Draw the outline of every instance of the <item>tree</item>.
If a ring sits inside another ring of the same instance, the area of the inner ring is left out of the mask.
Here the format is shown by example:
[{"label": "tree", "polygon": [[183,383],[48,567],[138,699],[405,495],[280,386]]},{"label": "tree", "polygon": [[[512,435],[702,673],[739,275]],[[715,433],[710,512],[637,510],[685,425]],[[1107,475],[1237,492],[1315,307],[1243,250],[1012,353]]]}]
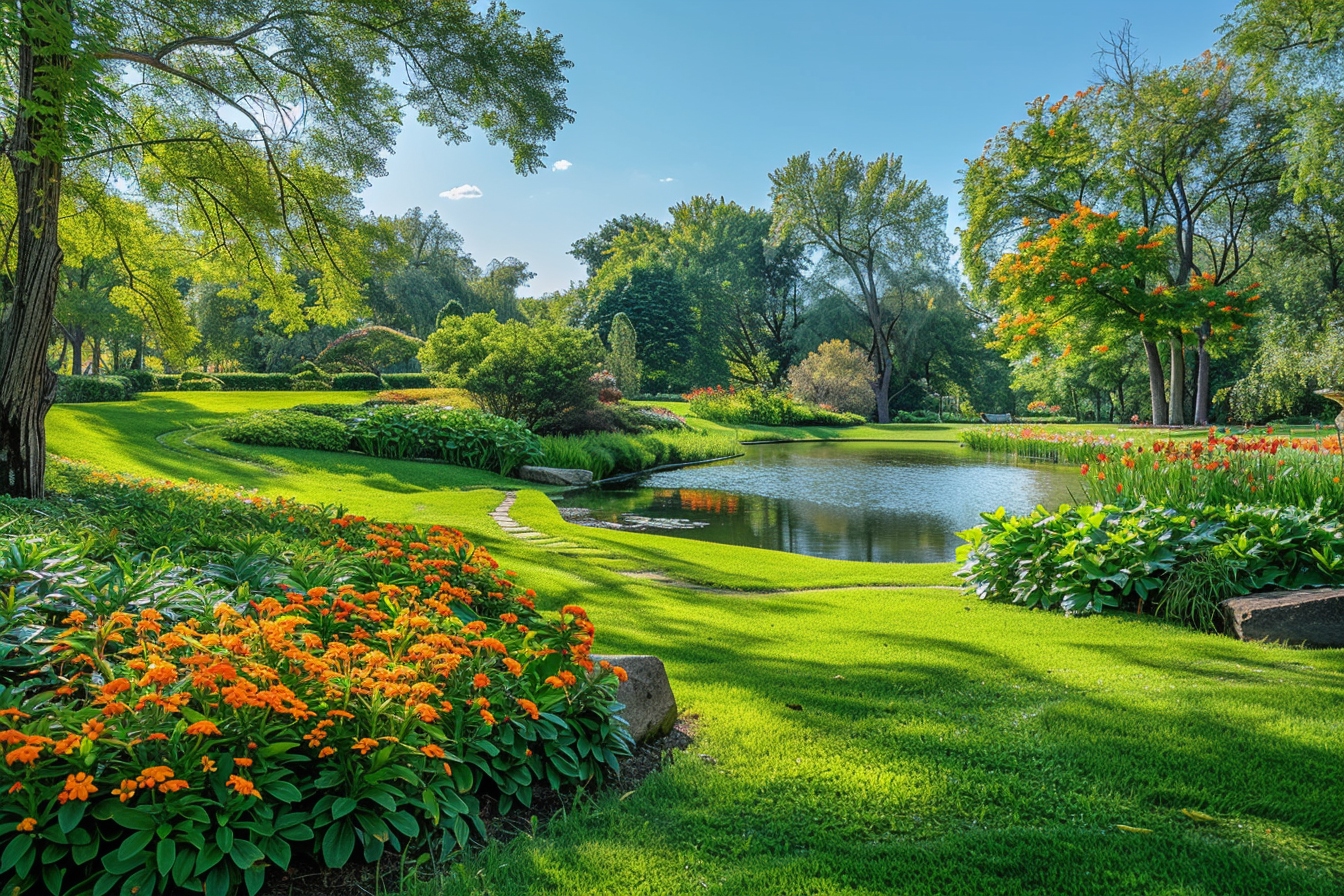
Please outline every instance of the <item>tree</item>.
[{"label": "tree", "polygon": [[[258,305],[290,329],[350,319],[361,307],[362,255],[354,228],[356,191],[382,170],[406,106],[449,141],[465,140],[470,125],[510,147],[518,171],[541,168],[544,143],[572,118],[563,89],[565,61],[557,36],[521,28],[519,13],[500,4],[477,9],[467,0],[274,0],[266,5],[215,0],[20,0],[0,5],[0,38],[5,49],[0,80],[1,150],[8,161],[0,207],[10,209],[1,259],[10,281],[0,326],[0,493],[21,496],[42,495],[45,455],[44,419],[56,386],[45,357],[62,262],[63,199],[78,193],[95,209],[100,198],[124,191],[144,198],[152,212],[169,215],[194,244],[202,279],[254,291]],[[306,307],[292,271],[313,270],[317,304]],[[407,86],[400,92],[383,79],[395,64]]]},{"label": "tree", "polygon": [[504,320],[520,318],[518,291],[537,275],[529,270],[527,263],[513,257],[494,259],[488,264],[484,273],[468,285],[476,301],[466,306],[469,311],[491,311]]},{"label": "tree", "polygon": [[367,218],[361,223],[360,231],[367,241],[371,272],[366,282],[366,297],[374,322],[423,338],[435,329],[438,315],[450,301],[471,304],[474,296],[468,283],[481,274],[471,256],[464,251],[462,236],[444,223],[436,211],[427,216],[417,207],[397,217],[379,216]]},{"label": "tree", "polygon": [[[1121,33],[1104,48],[1101,83],[1052,103],[1047,96],[1030,103],[1026,120],[1003,129],[964,173],[962,199],[968,223],[962,234],[962,258],[978,305],[989,312],[1002,299],[990,273],[1005,251],[1047,233],[1050,219],[1070,214],[1076,204],[1105,213],[1117,210],[1128,228],[1143,226],[1153,233],[1172,228],[1163,243],[1167,259],[1162,279],[1175,295],[1196,281],[1209,289],[1236,289],[1282,202],[1276,188],[1283,170],[1285,140],[1279,112],[1234,64],[1208,53],[1178,66],[1159,70],[1141,64],[1128,33]],[[1143,335],[1156,423],[1185,423],[1186,351],[1193,344],[1196,354],[1195,422],[1208,422],[1213,316],[1195,315],[1161,331],[1150,330]],[[1167,341],[1169,362],[1164,373],[1158,340]]]},{"label": "tree", "polygon": [[601,272],[595,284],[599,297],[595,313],[595,322],[600,334],[608,334],[615,315],[623,312],[640,335],[642,376],[645,388],[654,392],[683,392],[693,386],[692,349],[697,334],[690,300],[673,268],[663,261],[638,261],[632,266],[609,264]]},{"label": "tree", "polygon": [[791,370],[788,377],[793,396],[799,400],[830,407],[843,412],[855,413],[871,417],[875,408],[873,387],[874,369],[865,352],[846,341],[833,340],[823,344]]},{"label": "tree", "polygon": [[501,325],[493,313],[478,313],[467,317],[447,316],[442,319],[437,330],[429,336],[418,355],[423,369],[429,372],[445,374],[451,379],[458,380],[470,373],[484,358],[488,351],[485,346],[486,339]]},{"label": "tree", "polygon": [[805,246],[798,239],[786,239],[775,245],[771,237],[773,222],[770,212],[703,195],[671,207],[673,221],[668,237],[670,255],[689,294],[698,318],[701,377],[722,365],[714,356],[722,354],[734,380],[777,388],[793,360],[793,339],[803,316],[798,288],[805,268]]},{"label": "tree", "polygon": [[316,363],[324,367],[328,365],[350,366],[377,375],[388,369],[415,359],[425,342],[407,334],[383,326],[368,326],[351,331],[334,340],[316,357]]},{"label": "tree", "polygon": [[624,215],[608,220],[596,231],[574,242],[571,246],[569,254],[584,265],[589,278],[593,278],[607,261],[615,238],[624,233],[647,233],[666,236],[667,226],[651,217],[640,214]]},{"label": "tree", "polygon": [[606,367],[615,379],[618,388],[624,393],[631,395],[639,393],[642,373],[642,365],[637,356],[637,340],[636,331],[628,316],[623,312],[619,312],[613,316],[608,335],[609,350],[607,354]]},{"label": "tree", "polygon": [[946,200],[932,193],[925,181],[912,181],[903,174],[901,158],[886,153],[867,165],[857,155],[835,151],[814,163],[806,153],[791,158],[771,175],[776,238],[782,241],[796,234],[805,243],[819,247],[847,272],[870,331],[870,353],[877,371],[874,387],[879,423],[890,422],[890,390],[895,367],[882,297],[892,289],[910,290],[946,276],[950,253],[946,238]]},{"label": "tree", "polygon": [[536,431],[544,431],[572,413],[592,407],[596,402],[596,390],[589,377],[597,371],[602,346],[591,332],[545,323],[530,326],[518,321],[510,321],[499,326],[482,341],[486,355],[466,376],[464,385],[481,407],[497,415],[518,420]]}]

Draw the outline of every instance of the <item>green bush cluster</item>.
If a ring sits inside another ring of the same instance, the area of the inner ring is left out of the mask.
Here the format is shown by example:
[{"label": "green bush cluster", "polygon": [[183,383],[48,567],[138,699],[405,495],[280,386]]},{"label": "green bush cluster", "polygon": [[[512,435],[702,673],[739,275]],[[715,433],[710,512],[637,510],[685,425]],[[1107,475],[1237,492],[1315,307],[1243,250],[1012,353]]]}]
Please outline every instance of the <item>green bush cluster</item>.
[{"label": "green bush cluster", "polygon": [[332,378],[332,389],[336,391],[377,391],[384,388],[384,381],[377,374],[360,372],[335,373]]},{"label": "green bush cluster", "polygon": [[[1059,607],[1071,613],[1153,609],[1186,621],[1212,623],[1209,601],[1270,589],[1290,589],[1344,583],[1344,524],[1318,507],[1225,506],[1161,507],[1143,503],[1131,508],[1112,505],[1062,506],[1053,512],[1041,507],[1024,516],[1010,516],[1002,509],[984,516],[984,525],[959,534],[968,542],[959,551],[962,575],[982,599],[1007,601],[1044,609]],[[1219,565],[1226,588],[1208,592],[1203,605],[1193,598],[1182,571],[1192,563]]]},{"label": "green bush cluster", "polygon": [[89,376],[76,376],[58,375],[57,389],[55,401],[59,404],[122,401],[134,399],[134,392],[129,381],[124,377],[113,375]]},{"label": "green bush cluster", "polygon": [[784,393],[769,391],[755,387],[739,390],[717,387],[697,390],[682,397],[691,404],[691,413],[701,418],[724,424],[739,424],[781,426],[850,426],[865,423],[867,419],[857,414],[836,412],[799,402]]},{"label": "green bush cluster", "polygon": [[350,419],[348,423],[353,444],[360,450],[372,456],[392,458],[426,457],[452,464],[495,472],[507,476],[520,465],[531,463],[540,456],[540,446],[535,435],[519,422],[477,410],[445,408],[433,405],[395,405],[377,407]]},{"label": "green bush cluster", "polygon": [[737,455],[740,451],[737,442],[730,437],[687,429],[675,431],[663,431],[634,435],[615,433],[587,433],[579,435],[542,437],[540,465],[572,469],[588,469],[598,480],[614,474],[632,473],[667,464],[696,462]]},{"label": "green bush cluster", "polygon": [[343,451],[349,447],[351,437],[345,423],[328,416],[322,416],[293,409],[255,411],[244,417],[232,418],[221,428],[221,435],[229,441],[246,444],[334,451]]},{"label": "green bush cluster", "polygon": [[407,389],[425,389],[434,388],[435,384],[432,377],[424,373],[383,373],[382,378],[385,388],[394,390]]},{"label": "green bush cluster", "polygon": [[262,373],[239,372],[235,373],[218,373],[210,374],[215,380],[219,381],[224,391],[285,391],[290,389],[291,383],[290,375],[286,373]]}]

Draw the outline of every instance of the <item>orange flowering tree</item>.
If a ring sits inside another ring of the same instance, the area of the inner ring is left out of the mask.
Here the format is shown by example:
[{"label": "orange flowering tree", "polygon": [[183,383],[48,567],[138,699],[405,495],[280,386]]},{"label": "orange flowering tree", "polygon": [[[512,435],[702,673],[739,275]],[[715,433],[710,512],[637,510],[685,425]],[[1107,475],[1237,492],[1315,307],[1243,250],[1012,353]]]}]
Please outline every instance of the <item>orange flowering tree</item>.
[{"label": "orange flowering tree", "polygon": [[[298,852],[334,867],[412,848],[446,856],[482,830],[478,796],[489,793],[504,813],[514,804],[529,805],[535,786],[564,787],[603,780],[629,752],[629,739],[616,716],[615,690],[625,672],[589,656],[595,629],[580,606],[544,614],[513,574],[455,530],[378,524],[344,515],[326,523],[328,561],[316,571],[293,570],[291,583],[237,604],[221,600],[210,613],[191,615],[145,606],[103,610],[97,600],[70,600],[41,667],[19,686],[0,689],[0,877],[6,892],[203,892],[211,896],[261,888],[267,867],[287,868]],[[312,511],[291,506],[289,519]]]},{"label": "orange flowering tree", "polygon": [[[1231,338],[1250,315],[1249,304],[1260,297],[1214,287],[1215,275],[1193,275],[1185,285],[1171,285],[1169,277],[1170,227],[1154,233],[1144,226],[1126,226],[1117,211],[1102,214],[1077,201],[1070,212],[1048,218],[1044,232],[1003,255],[990,274],[1000,287],[1003,312],[995,329],[999,347],[1011,358],[1063,360],[1076,353],[1107,353],[1110,339],[1141,337],[1147,351],[1151,397],[1157,420],[1165,419],[1164,375],[1155,339],[1167,333],[1176,341],[1206,320],[1211,331]],[[1024,218],[1023,227],[1032,227],[1034,222]]]}]

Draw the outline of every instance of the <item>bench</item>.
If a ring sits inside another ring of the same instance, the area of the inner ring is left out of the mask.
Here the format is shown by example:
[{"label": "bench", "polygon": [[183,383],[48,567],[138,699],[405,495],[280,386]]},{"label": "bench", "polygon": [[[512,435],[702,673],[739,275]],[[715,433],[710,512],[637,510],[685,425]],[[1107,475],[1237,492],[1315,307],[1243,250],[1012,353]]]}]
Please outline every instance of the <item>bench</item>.
[{"label": "bench", "polygon": [[993,414],[983,413],[979,415],[983,422],[990,424],[1009,424],[1013,423],[1013,418],[1011,414]]}]

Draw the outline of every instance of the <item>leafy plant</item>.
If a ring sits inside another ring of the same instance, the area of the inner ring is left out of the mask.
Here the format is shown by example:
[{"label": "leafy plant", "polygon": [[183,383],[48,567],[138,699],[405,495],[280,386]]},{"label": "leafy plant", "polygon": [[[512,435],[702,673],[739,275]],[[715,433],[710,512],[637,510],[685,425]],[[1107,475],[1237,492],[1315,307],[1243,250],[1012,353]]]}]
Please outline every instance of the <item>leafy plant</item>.
[{"label": "leafy plant", "polygon": [[231,418],[222,426],[221,434],[226,440],[246,444],[337,451],[347,450],[351,438],[344,423],[334,418],[292,409],[255,411],[245,417]]},{"label": "leafy plant", "polygon": [[796,401],[784,393],[768,391],[757,387],[738,390],[716,387],[698,389],[681,397],[690,403],[692,415],[723,424],[749,424],[779,426],[850,426],[865,423],[867,418],[858,414],[836,412]]}]

